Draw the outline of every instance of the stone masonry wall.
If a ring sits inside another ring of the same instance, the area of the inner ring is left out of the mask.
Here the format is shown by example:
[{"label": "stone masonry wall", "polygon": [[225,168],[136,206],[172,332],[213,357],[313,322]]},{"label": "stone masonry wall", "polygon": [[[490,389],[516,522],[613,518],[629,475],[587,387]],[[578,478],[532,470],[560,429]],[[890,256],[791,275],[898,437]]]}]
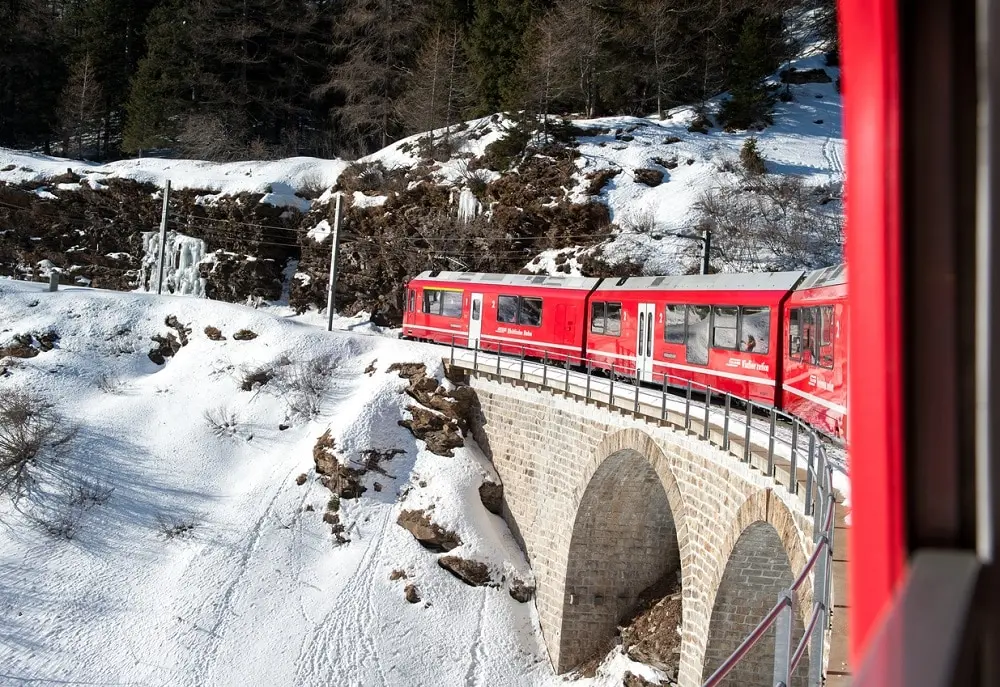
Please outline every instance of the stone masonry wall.
[{"label": "stone masonry wall", "polygon": [[[743,533],[732,552],[718,590],[712,614],[705,660],[705,676],[710,675],[739,645],[774,605],[782,592],[790,587],[794,579],[788,559],[776,530],[768,523],[759,521],[750,525]],[[730,685],[769,685],[773,676],[775,631],[773,627],[738,665],[723,684]],[[803,634],[803,623],[801,617],[793,615],[792,648],[797,645]],[[792,685],[805,685],[808,667],[807,660],[803,660],[793,677]]]},{"label": "stone masonry wall", "polygon": [[561,660],[565,665],[575,665],[589,658],[602,647],[600,639],[613,636],[617,624],[635,605],[639,594],[665,576],[680,574],[680,554],[674,520],[666,494],[655,472],[642,455],[626,449],[608,458],[592,479],[579,506],[568,559],[561,637],[562,641]]},{"label": "stone masonry wall", "polygon": [[[647,580],[668,568],[674,530],[681,565],[683,630],[679,684],[684,687],[700,686],[714,603],[729,557],[744,530],[756,521],[771,523],[795,574],[801,570],[811,550],[811,520],[803,515],[794,497],[772,490],[773,482],[756,470],[690,435],[547,392],[475,377],[471,381],[479,400],[479,417],[473,429],[475,437],[494,464],[504,484],[506,518],[523,543],[537,579],[536,607],[551,661],[559,673],[571,669],[585,651],[581,647],[597,646],[637,586],[619,577],[620,584],[611,584],[616,570],[607,566],[612,555],[620,557],[619,550],[609,551],[604,570],[613,573],[601,580],[591,576],[614,529],[627,523],[616,519],[631,509],[643,509],[655,519],[632,541],[634,561],[628,573]],[[586,492],[611,456],[617,456],[599,476],[596,488],[601,494],[617,485],[613,517],[608,509],[596,511]],[[627,455],[641,455],[652,469],[639,480]],[[799,609],[811,608],[812,595],[807,583],[796,598]],[[607,599],[623,596],[623,602],[593,604],[595,595]],[[591,598],[591,606],[572,609],[572,600]],[[664,493],[667,506],[642,502]],[[655,490],[645,481],[654,477],[660,484]],[[672,527],[667,525],[666,512],[672,516]],[[619,481],[606,478],[621,474]]]}]

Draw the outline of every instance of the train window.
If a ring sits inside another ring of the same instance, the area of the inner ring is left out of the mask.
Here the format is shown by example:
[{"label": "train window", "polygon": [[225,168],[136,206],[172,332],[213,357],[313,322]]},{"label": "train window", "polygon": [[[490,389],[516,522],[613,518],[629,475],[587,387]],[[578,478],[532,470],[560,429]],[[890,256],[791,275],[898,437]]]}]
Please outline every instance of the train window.
[{"label": "train window", "polygon": [[685,344],[685,325],[686,307],[679,305],[667,305],[664,329],[664,339],[667,343],[678,344]]},{"label": "train window", "polygon": [[519,310],[518,323],[522,325],[537,327],[541,325],[542,315],[542,299],[538,298],[521,297]]},{"label": "train window", "polygon": [[481,300],[477,299],[472,302],[472,308],[471,319],[476,321],[480,320],[481,314]]},{"label": "train window", "polygon": [[816,336],[816,326],[817,308],[803,308],[801,311],[801,319],[800,324],[802,343],[802,348],[805,353],[803,357],[804,361],[813,365],[817,364],[818,356],[818,340]]},{"label": "train window", "polygon": [[621,332],[621,321],[622,303],[607,303],[606,318],[606,333],[611,336],[620,336]]},{"label": "train window", "polygon": [[819,366],[832,369],[834,365],[834,349],[833,342],[834,336],[833,329],[835,325],[833,306],[822,306],[817,308],[818,312],[817,323],[819,333],[816,338],[818,342],[819,352],[817,359]]},{"label": "train window", "polygon": [[442,306],[441,315],[449,317],[461,317],[463,309],[463,292],[457,291],[445,291],[442,295]]},{"label": "train window", "polygon": [[687,310],[687,318],[685,342],[686,346],[686,358],[687,362],[703,365],[708,364],[708,352],[709,330],[711,307],[688,305]]},{"label": "train window", "polygon": [[412,289],[408,289],[408,311],[412,313],[415,309],[415,291]]},{"label": "train window", "polygon": [[440,314],[441,295],[442,291],[434,289],[424,289],[424,312],[431,314]]},{"label": "train window", "polygon": [[790,358],[796,360],[801,360],[802,354],[801,319],[801,308],[793,308],[790,312],[789,337],[788,352]]},{"label": "train window", "polygon": [[425,289],[423,303],[424,307],[423,312],[430,314],[441,315],[449,317],[461,317],[462,311],[462,306],[463,292],[437,289]]},{"label": "train window", "polygon": [[740,327],[739,350],[750,353],[765,354],[769,353],[770,311],[770,307],[753,307],[745,306],[740,308]]},{"label": "train window", "polygon": [[518,296],[505,296],[501,295],[498,299],[497,318],[497,322],[505,323],[516,324],[518,311]]},{"label": "train window", "polygon": [[714,306],[712,347],[736,350],[738,343],[738,308],[729,306]]},{"label": "train window", "polygon": [[604,334],[606,329],[606,319],[605,314],[606,302],[592,302],[591,317],[591,324],[590,329],[591,333],[600,334]]}]

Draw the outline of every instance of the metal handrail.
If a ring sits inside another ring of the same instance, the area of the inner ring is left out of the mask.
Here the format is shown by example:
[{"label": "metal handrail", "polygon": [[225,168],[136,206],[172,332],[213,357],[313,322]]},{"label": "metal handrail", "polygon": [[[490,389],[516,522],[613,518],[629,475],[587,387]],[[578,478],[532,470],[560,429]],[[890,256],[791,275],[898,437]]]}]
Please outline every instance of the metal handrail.
[{"label": "metal handrail", "polygon": [[[775,685],[787,685],[792,672],[799,664],[811,641],[813,658],[807,685],[813,687],[822,684],[824,635],[830,624],[830,602],[835,506],[833,491],[834,467],[827,458],[819,431],[794,416],[756,402],[714,389],[710,386],[664,372],[651,375],[661,385],[660,397],[654,405],[648,392],[643,399],[642,382],[636,365],[623,365],[552,351],[547,347],[527,344],[515,347],[507,343],[506,349],[518,356],[506,358],[512,363],[511,374],[523,382],[535,376],[524,364],[540,368],[541,385],[580,397],[587,403],[596,402],[632,411],[635,415],[657,422],[670,422],[667,386],[684,389],[682,429],[690,430],[694,417],[692,391],[704,394],[701,438],[709,440],[712,411],[722,415],[720,448],[731,452],[731,424],[743,421],[743,447],[741,461],[751,462],[753,431],[767,435],[766,475],[774,477],[776,445],[788,447],[789,456],[787,492],[799,493],[797,474],[801,450],[800,435],[808,437],[805,453],[805,474],[804,514],[813,516],[814,550],[791,586],[733,653],[716,669],[702,687],[712,687],[726,677],[769,628],[780,622],[775,641],[790,647],[780,659],[775,661]],[[449,358],[452,365],[463,362],[456,359],[456,349],[473,350],[472,370],[503,377],[504,345],[499,342],[492,345],[497,361],[487,360],[485,369],[479,353],[491,353],[481,340],[458,346],[458,337],[453,336]],[[792,618],[796,606],[795,593],[811,575],[813,579],[813,608],[801,638],[794,651],[790,651]],[[572,390],[570,365],[577,368],[576,375],[583,375],[581,395]],[[769,421],[766,427],[754,424],[753,409],[767,410]],[[791,438],[787,439],[778,432],[776,421],[779,417],[791,425]],[[607,373],[607,390],[594,387],[594,378]],[[746,405],[745,415],[733,411],[733,399]],[[713,406],[712,398],[722,396],[722,409]],[[643,406],[659,410],[654,414],[645,412]]]},{"label": "metal handrail", "polygon": [[716,687],[756,644],[764,634],[778,619],[782,611],[792,606],[791,599],[783,598],[748,635],[732,654],[717,668],[704,684],[703,687]]}]

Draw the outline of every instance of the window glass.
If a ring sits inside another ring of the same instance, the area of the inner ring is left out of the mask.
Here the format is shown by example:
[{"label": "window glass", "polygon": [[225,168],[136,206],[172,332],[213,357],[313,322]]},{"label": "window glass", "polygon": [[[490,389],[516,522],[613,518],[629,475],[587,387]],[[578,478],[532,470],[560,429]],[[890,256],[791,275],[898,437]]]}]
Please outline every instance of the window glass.
[{"label": "window glass", "polygon": [[604,334],[606,326],[605,313],[605,302],[592,302],[591,319],[591,332],[597,334]]},{"label": "window glass", "polygon": [[497,320],[498,322],[515,324],[517,322],[518,304],[518,297],[514,296],[505,296],[501,295],[498,299]]},{"label": "window glass", "polygon": [[621,312],[622,308],[621,303],[607,303],[606,316],[606,320],[607,324],[606,333],[612,336],[619,336],[621,333]]},{"label": "window glass", "polygon": [[478,321],[481,317],[481,300],[477,299],[474,299],[472,305],[472,311],[471,315],[472,319]]},{"label": "window glass", "polygon": [[686,310],[685,306],[675,305],[666,305],[664,340],[668,343],[681,344],[685,343],[685,322]]},{"label": "window glass", "polygon": [[523,325],[530,326],[540,326],[542,317],[542,299],[538,298],[520,297],[520,306],[518,322]]},{"label": "window glass", "polygon": [[692,363],[704,365],[708,363],[708,350],[710,313],[711,307],[700,305],[696,306],[687,305],[686,346],[686,360]]},{"label": "window glass", "polygon": [[716,348],[737,349],[738,339],[737,329],[738,321],[738,308],[726,306],[714,306],[713,333],[712,346]]},{"label": "window glass", "polygon": [[834,363],[834,347],[833,342],[835,335],[834,331],[835,323],[833,306],[823,306],[818,309],[818,320],[817,324],[819,332],[817,338],[819,348],[818,363],[820,366],[833,369]]},{"label": "window glass", "polygon": [[408,289],[408,311],[412,313],[415,309],[415,291],[412,289]]},{"label": "window glass", "polygon": [[767,354],[769,350],[770,307],[750,307],[746,306],[741,308],[739,350],[750,353]]},{"label": "window glass", "polygon": [[637,354],[640,358],[644,355],[645,345],[645,313],[640,311],[638,319],[638,349]]},{"label": "window glass", "polygon": [[441,293],[443,297],[441,314],[450,317],[461,317],[463,308],[463,292],[455,291],[445,291]]},{"label": "window glass", "polygon": [[796,360],[800,360],[802,351],[801,324],[801,308],[793,308],[790,312],[789,335],[789,344],[788,349],[789,357]]},{"label": "window glass", "polygon": [[815,365],[818,358],[818,341],[816,335],[816,321],[817,308],[802,308],[801,313],[802,349],[804,352],[803,361]]},{"label": "window glass", "polygon": [[441,297],[441,293],[439,290],[431,289],[424,289],[424,312],[431,314],[440,314]]}]

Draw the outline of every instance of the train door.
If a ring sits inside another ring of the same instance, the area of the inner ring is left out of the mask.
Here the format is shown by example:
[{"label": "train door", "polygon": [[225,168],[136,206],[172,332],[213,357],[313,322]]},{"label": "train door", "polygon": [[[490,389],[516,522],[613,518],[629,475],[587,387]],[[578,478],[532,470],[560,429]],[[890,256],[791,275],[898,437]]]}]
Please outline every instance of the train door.
[{"label": "train door", "polygon": [[653,332],[655,328],[655,304],[639,303],[638,310],[637,343],[636,349],[637,353],[636,361],[637,379],[644,381],[652,381],[653,357]]},{"label": "train door", "polygon": [[481,334],[482,324],[483,294],[474,292],[471,296],[471,311],[469,324],[468,343],[470,348],[478,347]]}]

